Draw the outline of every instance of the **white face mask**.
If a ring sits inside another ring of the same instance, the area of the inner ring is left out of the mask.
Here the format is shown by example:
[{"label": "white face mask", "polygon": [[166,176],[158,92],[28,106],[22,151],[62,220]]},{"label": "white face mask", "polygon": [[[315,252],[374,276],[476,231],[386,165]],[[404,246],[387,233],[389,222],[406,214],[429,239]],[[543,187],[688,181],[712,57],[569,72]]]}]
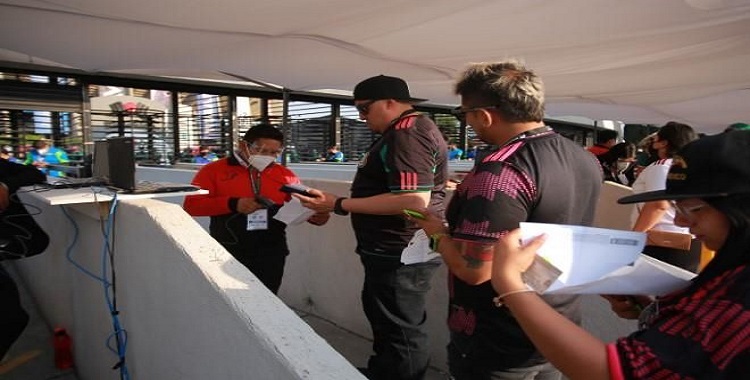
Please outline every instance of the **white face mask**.
[{"label": "white face mask", "polygon": [[40,155],[44,155],[47,154],[48,150],[48,148],[44,148],[40,149],[37,149],[37,151]]},{"label": "white face mask", "polygon": [[248,155],[247,160],[249,164],[258,170],[261,171],[270,165],[275,161],[275,157],[264,155]]}]

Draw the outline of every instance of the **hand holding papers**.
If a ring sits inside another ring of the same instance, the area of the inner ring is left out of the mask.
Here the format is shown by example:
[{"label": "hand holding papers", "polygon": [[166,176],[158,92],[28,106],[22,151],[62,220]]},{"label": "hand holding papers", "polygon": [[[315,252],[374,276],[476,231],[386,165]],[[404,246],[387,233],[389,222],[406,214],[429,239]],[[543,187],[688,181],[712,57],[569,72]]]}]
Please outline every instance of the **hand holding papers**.
[{"label": "hand holding papers", "polygon": [[289,202],[285,203],[278,211],[274,218],[288,225],[288,226],[303,223],[312,216],[315,212],[302,206],[301,202],[297,198],[292,198]]},{"label": "hand holding papers", "polygon": [[533,223],[521,223],[521,235],[524,242],[543,233],[547,235],[546,243],[537,251],[538,257],[522,278],[539,293],[550,294],[636,294],[659,295],[673,291],[685,286],[694,274],[640,254],[645,242],[645,234],[637,232],[575,226]]}]

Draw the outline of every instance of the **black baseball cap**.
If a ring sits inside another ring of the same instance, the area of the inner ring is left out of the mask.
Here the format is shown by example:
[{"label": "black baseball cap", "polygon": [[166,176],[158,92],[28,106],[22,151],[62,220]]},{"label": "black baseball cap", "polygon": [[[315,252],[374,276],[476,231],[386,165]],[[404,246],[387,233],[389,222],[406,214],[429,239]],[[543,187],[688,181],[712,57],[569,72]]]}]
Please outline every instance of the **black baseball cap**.
[{"label": "black baseball cap", "polygon": [[750,194],[750,131],[742,131],[738,130],[701,138],[687,144],[675,154],[667,178],[665,190],[654,191],[637,194],[619,199],[618,203],[623,204],[661,200],[671,200],[691,198],[704,198],[721,197],[738,194]]},{"label": "black baseball cap", "polygon": [[391,99],[409,102],[410,103],[417,103],[426,101],[426,99],[415,98],[411,97],[407,83],[401,78],[383,75],[379,75],[364,80],[356,85],[353,92],[354,100],[372,100]]}]

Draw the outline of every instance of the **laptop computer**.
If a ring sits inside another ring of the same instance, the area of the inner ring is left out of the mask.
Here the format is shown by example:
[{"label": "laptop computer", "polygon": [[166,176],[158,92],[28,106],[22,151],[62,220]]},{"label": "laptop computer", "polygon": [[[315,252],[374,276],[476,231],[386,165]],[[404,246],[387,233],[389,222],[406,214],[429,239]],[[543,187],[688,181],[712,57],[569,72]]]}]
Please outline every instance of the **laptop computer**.
[{"label": "laptop computer", "polygon": [[135,177],[135,168],[134,141],[132,137],[113,137],[106,140],[108,180],[107,186],[112,189],[119,192],[131,194],[163,193],[170,192],[182,192],[200,190],[195,186],[187,184],[163,182],[150,182],[146,181],[136,182]]}]

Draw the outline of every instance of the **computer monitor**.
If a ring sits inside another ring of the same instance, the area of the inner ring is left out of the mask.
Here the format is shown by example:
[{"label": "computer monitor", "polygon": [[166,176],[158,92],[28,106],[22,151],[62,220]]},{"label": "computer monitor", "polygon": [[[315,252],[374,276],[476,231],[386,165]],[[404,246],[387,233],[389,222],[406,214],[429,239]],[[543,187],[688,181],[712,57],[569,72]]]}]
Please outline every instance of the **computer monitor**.
[{"label": "computer monitor", "polygon": [[92,169],[92,177],[98,179],[107,181],[109,178],[109,161],[108,142],[105,140],[94,141],[94,147]]},{"label": "computer monitor", "polygon": [[133,191],[136,187],[135,172],[134,142],[132,137],[113,137],[107,139],[109,182],[111,186],[128,191]]}]

